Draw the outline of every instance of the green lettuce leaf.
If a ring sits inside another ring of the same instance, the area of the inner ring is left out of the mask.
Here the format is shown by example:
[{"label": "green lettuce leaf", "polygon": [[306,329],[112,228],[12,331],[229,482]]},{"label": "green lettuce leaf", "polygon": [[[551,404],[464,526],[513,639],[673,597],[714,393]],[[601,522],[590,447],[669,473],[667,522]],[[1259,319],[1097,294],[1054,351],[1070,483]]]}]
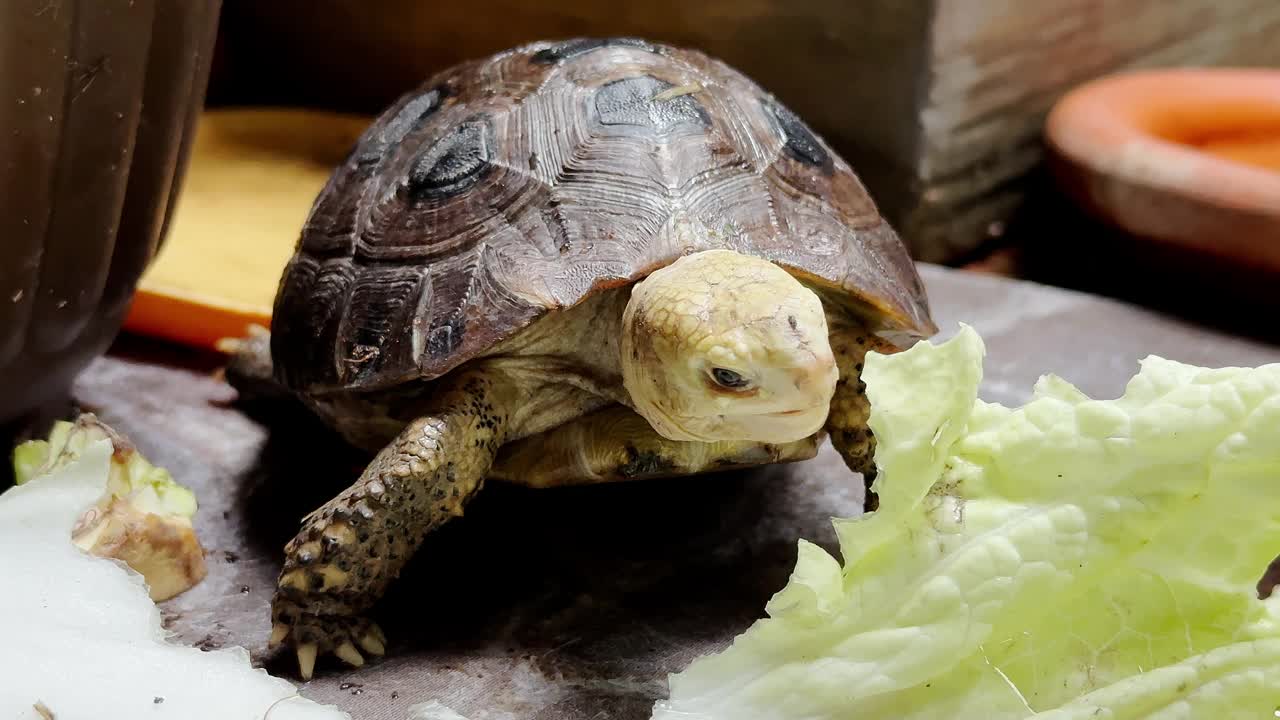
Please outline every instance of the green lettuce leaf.
[{"label": "green lettuce leaf", "polygon": [[976,332],[964,325],[955,337],[938,345],[924,342],[901,354],[868,356],[864,373],[878,447],[880,510],[862,517],[835,520],[843,563],[802,540],[793,577],[766,607],[767,614],[721,653],[704,657],[670,679],[671,697],[654,707],[657,720],[1054,718],[1270,718],[1280,716],[1280,616],[1276,598],[1259,599],[1258,579],[1280,550],[1280,367],[1205,369],[1149,356],[1118,400],[1094,401],[1059,377],[1043,377],[1026,405],[1015,410],[977,400],[984,348]]}]

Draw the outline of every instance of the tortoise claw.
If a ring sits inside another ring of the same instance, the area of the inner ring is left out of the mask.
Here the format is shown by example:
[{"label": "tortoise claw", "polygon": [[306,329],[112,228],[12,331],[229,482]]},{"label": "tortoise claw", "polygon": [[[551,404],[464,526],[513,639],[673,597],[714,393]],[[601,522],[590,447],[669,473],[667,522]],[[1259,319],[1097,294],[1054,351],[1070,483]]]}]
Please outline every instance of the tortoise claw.
[{"label": "tortoise claw", "polygon": [[360,647],[372,655],[380,656],[385,655],[385,641],[379,638],[383,633],[374,625],[366,634],[359,639]]},{"label": "tortoise claw", "polygon": [[255,323],[247,326],[244,335],[237,337],[221,337],[214,342],[214,346],[217,351],[224,354],[233,356],[239,354],[256,341],[262,342],[268,340],[270,336],[270,329],[260,324]]},{"label": "tortoise claw", "polygon": [[318,647],[316,643],[305,643],[298,646],[296,652],[299,665],[299,670],[301,675],[304,680],[309,680],[313,677],[314,669],[318,651]]},{"label": "tortoise claw", "polygon": [[334,650],[335,656],[354,667],[362,667],[364,664],[364,658],[356,648],[350,641],[345,641]]},{"label": "tortoise claw", "polygon": [[222,337],[215,341],[214,346],[217,351],[223,354],[233,356],[237,354],[244,348],[246,344],[244,340],[240,338],[228,337]]},{"label": "tortoise claw", "polygon": [[317,660],[326,655],[333,655],[351,667],[360,668],[367,664],[368,658],[385,654],[385,635],[374,623],[358,615],[314,614],[301,612],[289,599],[278,597],[273,612],[274,618],[269,644],[271,648],[283,645],[292,645],[295,649],[302,679],[307,681],[312,678]]},{"label": "tortoise claw", "polygon": [[290,629],[288,625],[283,623],[274,623],[271,635],[269,639],[268,648],[274,648],[282,644],[289,634]]}]

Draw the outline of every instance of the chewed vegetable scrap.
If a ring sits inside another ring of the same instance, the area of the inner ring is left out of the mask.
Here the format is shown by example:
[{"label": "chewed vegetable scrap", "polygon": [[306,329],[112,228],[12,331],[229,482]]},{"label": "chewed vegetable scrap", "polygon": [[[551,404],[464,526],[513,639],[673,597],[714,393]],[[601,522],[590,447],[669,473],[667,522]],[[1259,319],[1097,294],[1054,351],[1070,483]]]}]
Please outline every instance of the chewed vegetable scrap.
[{"label": "chewed vegetable scrap", "polygon": [[168,471],[153,465],[125,438],[90,414],[83,414],[74,422],[57,422],[46,440],[31,440],[14,448],[13,459],[16,482],[20,485],[36,477],[47,475],[78,460],[87,446],[102,439],[110,442],[112,450],[105,489],[101,496],[84,511],[71,531],[72,539],[79,548],[99,556],[119,559],[144,576],[153,601],[165,600],[187,590],[204,578],[206,571],[204,552],[191,523],[198,507],[193,493],[175,481]]}]

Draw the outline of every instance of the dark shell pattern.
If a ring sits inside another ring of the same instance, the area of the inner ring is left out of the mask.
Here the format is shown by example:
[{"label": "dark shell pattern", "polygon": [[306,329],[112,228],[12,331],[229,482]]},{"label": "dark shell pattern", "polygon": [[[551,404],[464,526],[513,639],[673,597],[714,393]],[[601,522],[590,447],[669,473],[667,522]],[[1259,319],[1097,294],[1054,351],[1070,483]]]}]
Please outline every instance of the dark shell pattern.
[{"label": "dark shell pattern", "polygon": [[443,71],[392,105],[369,128],[318,197],[280,285],[273,321],[272,351],[279,380],[300,392],[386,388],[417,378],[435,378],[509,337],[548,311],[572,306],[595,291],[634,282],[684,254],[723,247],[766,258],[864,308],[888,330],[919,337],[933,331],[924,291],[909,255],[850,168],[791,111],[745,76],[703,53],[620,37],[533,44]]}]

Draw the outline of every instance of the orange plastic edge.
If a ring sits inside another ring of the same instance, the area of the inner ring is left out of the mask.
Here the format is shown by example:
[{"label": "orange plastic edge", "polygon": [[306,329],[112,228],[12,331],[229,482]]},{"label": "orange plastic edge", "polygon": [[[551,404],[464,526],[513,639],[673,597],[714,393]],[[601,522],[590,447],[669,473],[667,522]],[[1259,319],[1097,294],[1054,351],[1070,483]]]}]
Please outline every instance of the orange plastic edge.
[{"label": "orange plastic edge", "polygon": [[216,349],[216,344],[220,339],[243,337],[251,324],[269,326],[271,314],[224,307],[217,307],[170,295],[141,290],[136,293],[124,323],[124,330],[210,350]]}]

